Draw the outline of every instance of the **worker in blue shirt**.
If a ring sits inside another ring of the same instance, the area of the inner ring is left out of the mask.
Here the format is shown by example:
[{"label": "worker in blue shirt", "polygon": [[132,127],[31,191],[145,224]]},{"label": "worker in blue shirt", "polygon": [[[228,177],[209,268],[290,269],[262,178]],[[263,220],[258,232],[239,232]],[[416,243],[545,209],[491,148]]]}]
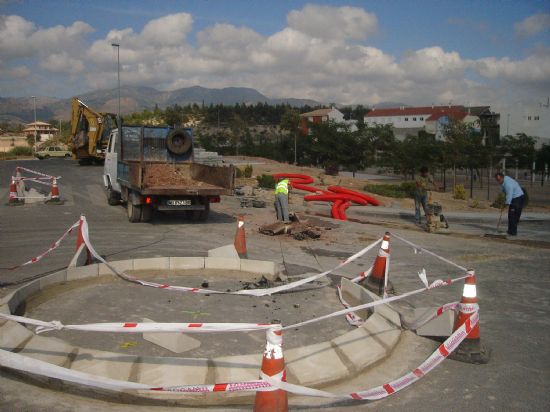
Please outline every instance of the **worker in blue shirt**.
[{"label": "worker in blue shirt", "polygon": [[517,181],[508,176],[505,176],[499,172],[495,174],[495,178],[500,185],[501,183],[501,191],[505,193],[505,204],[508,205],[508,229],[507,234],[513,236],[517,236],[517,228],[525,201],[525,194]]}]

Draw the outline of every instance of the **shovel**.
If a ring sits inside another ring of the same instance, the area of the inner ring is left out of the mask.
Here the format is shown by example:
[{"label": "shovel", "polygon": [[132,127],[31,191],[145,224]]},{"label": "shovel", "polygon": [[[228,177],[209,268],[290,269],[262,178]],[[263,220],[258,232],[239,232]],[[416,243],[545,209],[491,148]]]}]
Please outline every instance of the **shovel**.
[{"label": "shovel", "polygon": [[496,228],[496,233],[485,233],[484,236],[486,237],[497,238],[506,239],[506,234],[504,234],[499,231],[499,227],[502,219],[502,216],[504,208],[501,208],[499,219]]}]

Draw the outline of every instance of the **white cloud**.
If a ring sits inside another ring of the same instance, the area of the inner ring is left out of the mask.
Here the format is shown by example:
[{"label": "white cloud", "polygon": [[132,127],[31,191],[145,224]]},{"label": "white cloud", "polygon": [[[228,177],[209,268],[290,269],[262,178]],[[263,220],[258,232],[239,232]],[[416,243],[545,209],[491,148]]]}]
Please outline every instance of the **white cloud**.
[{"label": "white cloud", "polygon": [[8,16],[0,16],[0,54],[5,61],[17,58],[44,55],[61,50],[72,51],[78,51],[79,46],[81,46],[85,36],[94,30],[89,24],[79,21],[65,27],[60,25],[49,28],[38,28],[31,22],[19,16],[12,15]]},{"label": "white cloud", "polygon": [[519,22],[515,23],[514,28],[517,35],[521,37],[530,37],[545,31],[550,30],[550,14],[541,12],[530,16]]},{"label": "white cloud", "polygon": [[[165,91],[194,85],[209,87],[243,86],[255,88],[269,97],[301,97],[326,102],[374,104],[384,101],[398,101],[410,104],[455,103],[489,104],[496,99],[532,93],[550,94],[550,50],[543,48],[531,51],[527,57],[515,60],[490,56],[479,59],[469,59],[452,50],[446,50],[437,45],[410,50],[402,56],[395,56],[368,43],[368,37],[378,29],[377,17],[360,8],[306,5],[303,9],[289,12],[287,26],[267,36],[246,27],[239,27],[229,24],[214,24],[196,33],[196,45],[189,40],[193,27],[193,17],[185,12],[151,20],[141,28],[114,28],[101,38],[89,43],[85,36],[94,29],[82,21],[50,28],[38,28],[31,22],[17,16],[0,17],[1,86],[11,83],[9,90],[25,89],[32,77],[34,87],[68,90],[70,82],[56,83],[68,77],[79,90],[116,87],[116,51],[110,43],[120,43],[121,85],[136,86],[151,86]],[[41,86],[44,78],[50,83]]]},{"label": "white cloud", "polygon": [[375,33],[378,27],[377,17],[361,8],[344,6],[340,7],[324,6],[308,4],[301,10],[295,10],[290,12],[287,18],[288,23],[290,27],[313,37],[324,39],[346,39],[363,40],[369,35]]}]

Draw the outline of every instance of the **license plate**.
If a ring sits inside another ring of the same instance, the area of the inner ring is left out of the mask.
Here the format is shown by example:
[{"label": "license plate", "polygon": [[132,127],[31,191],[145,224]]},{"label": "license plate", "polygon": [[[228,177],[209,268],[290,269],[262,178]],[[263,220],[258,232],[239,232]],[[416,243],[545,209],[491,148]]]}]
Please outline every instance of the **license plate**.
[{"label": "license plate", "polygon": [[167,202],[166,202],[168,206],[189,206],[192,204],[190,199],[183,200],[179,199],[175,199],[177,200],[167,200]]}]

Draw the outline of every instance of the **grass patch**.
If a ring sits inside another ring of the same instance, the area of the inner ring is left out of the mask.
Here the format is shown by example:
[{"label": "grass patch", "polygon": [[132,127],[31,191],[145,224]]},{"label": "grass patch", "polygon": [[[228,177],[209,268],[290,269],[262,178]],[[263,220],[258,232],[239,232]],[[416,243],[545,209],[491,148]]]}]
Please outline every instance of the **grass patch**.
[{"label": "grass patch", "polygon": [[415,182],[405,182],[400,184],[367,184],[364,188],[365,191],[387,197],[398,198],[410,198],[414,197]]}]

